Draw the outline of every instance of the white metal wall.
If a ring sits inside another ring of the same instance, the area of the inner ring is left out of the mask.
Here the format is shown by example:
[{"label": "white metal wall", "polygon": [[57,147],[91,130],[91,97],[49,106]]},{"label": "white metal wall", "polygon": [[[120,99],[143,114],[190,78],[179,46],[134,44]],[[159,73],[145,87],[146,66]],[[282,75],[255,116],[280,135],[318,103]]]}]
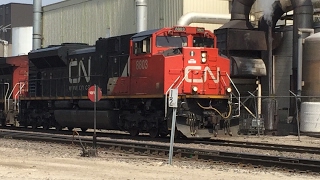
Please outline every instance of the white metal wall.
[{"label": "white metal wall", "polygon": [[25,55],[32,50],[32,39],[33,27],[31,26],[27,27],[16,27],[12,28],[12,56]]},{"label": "white metal wall", "polygon": [[107,33],[107,29],[110,28],[111,35],[116,35],[134,32],[133,31],[135,15],[134,8],[134,1],[122,0],[94,0],[90,1],[86,0],[74,1],[76,0],[70,0],[44,8],[43,19],[43,47],[52,44],[59,44],[65,42],[80,42],[92,44],[100,37],[105,37]]},{"label": "white metal wall", "polygon": [[[107,29],[110,28],[110,35],[113,36],[136,32],[135,7],[135,0],[70,0],[64,2],[44,7],[43,20],[43,46],[45,47],[51,44],[60,44],[64,42],[80,42],[92,44],[100,37],[106,37]],[[152,29],[174,25],[182,14],[182,8],[183,0],[148,0],[148,29]]]},{"label": "white metal wall", "polygon": [[[43,20],[43,46],[45,47],[51,44],[60,44],[64,42],[80,42],[92,44],[100,37],[105,37],[107,33],[107,29],[110,28],[110,35],[113,36],[136,32],[135,13],[135,0],[69,0],[44,7]],[[180,17],[184,14],[190,12],[198,12],[222,14],[229,14],[229,1],[223,0],[201,0],[200,4],[198,0],[148,0],[148,29],[152,29],[171,26],[175,25]],[[196,24],[190,24],[193,26],[199,26],[214,30],[222,25]]]}]

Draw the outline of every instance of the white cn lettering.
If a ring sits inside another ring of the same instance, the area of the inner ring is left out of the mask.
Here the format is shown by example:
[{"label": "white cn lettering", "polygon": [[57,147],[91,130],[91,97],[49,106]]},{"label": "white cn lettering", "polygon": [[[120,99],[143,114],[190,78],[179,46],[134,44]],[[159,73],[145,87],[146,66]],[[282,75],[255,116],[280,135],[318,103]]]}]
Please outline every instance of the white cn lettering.
[{"label": "white cn lettering", "polygon": [[208,66],[205,67],[203,71],[204,71],[204,73],[203,77],[196,79],[189,78],[188,75],[190,71],[201,71],[201,66],[187,66],[185,69],[185,81],[189,83],[202,83],[207,81],[207,74],[209,74],[211,78],[212,78],[215,83],[219,83],[220,80],[219,75],[220,67],[217,67],[217,79],[211,70]]},{"label": "white cn lettering", "polygon": [[[87,71],[84,65],[83,60],[80,60],[78,64],[78,61],[71,61],[69,64],[69,83],[75,84],[79,83],[82,75],[82,72],[84,76],[87,83],[90,81],[91,69],[91,56],[88,60],[88,66]],[[74,78],[72,78],[72,67],[75,67],[78,66],[78,77]]]}]

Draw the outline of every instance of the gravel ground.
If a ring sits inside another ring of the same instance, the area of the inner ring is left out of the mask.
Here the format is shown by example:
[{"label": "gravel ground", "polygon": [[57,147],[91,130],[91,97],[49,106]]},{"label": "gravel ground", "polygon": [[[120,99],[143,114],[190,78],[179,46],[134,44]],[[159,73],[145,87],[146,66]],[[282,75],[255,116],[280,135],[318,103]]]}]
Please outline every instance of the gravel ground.
[{"label": "gravel ground", "polygon": [[32,142],[9,139],[0,139],[0,179],[15,179],[19,180],[26,179],[34,180],[73,179],[152,179],[172,179],[176,180],[181,179],[195,179],[199,180],[210,179],[257,179],[266,180],[271,179],[276,180],[291,179],[289,180],[308,179],[319,179],[319,177],[309,175],[288,173],[274,172],[269,169],[250,169],[238,168],[234,166],[224,165],[211,165],[199,162],[181,161],[174,161],[174,166],[166,165],[167,159],[150,159],[146,157],[130,155],[124,155],[111,152],[99,151],[99,157],[95,158],[90,158],[80,157],[81,150],[78,146],[68,145],[64,145],[41,142]]}]

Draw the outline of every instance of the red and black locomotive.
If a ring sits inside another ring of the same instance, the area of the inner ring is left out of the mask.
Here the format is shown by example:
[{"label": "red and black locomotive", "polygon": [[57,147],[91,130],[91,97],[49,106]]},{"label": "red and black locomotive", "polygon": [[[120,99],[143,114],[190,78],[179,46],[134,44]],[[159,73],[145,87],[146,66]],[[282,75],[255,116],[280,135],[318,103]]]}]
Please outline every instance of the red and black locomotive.
[{"label": "red and black locomotive", "polygon": [[[177,131],[188,137],[210,137],[217,134],[217,130],[225,128],[225,122],[232,118],[231,86],[229,77],[230,69],[230,61],[225,57],[220,56],[217,48],[215,35],[209,31],[198,27],[174,27],[146,31],[139,33],[99,39],[94,46],[83,44],[65,44],[34,50],[28,54],[29,68],[27,79],[20,79],[19,89],[14,92],[18,95],[16,103],[9,103],[11,108],[7,106],[3,109],[2,124],[13,124],[21,126],[31,126],[35,128],[42,127],[46,129],[53,127],[59,130],[65,127],[71,128],[80,128],[84,131],[93,127],[93,103],[88,99],[87,92],[89,87],[95,84],[101,88],[103,94],[101,100],[97,104],[97,128],[102,129],[127,131],[132,135],[137,135],[141,132],[148,133],[153,137],[166,136],[171,128],[172,109],[168,107],[167,96],[170,89],[178,88],[179,95],[177,117]],[[12,118],[6,118],[14,108],[16,111]],[[7,91],[13,91],[14,83],[10,82],[10,87]],[[4,102],[8,102],[14,96],[7,96]],[[6,80],[0,76],[3,81]]]}]

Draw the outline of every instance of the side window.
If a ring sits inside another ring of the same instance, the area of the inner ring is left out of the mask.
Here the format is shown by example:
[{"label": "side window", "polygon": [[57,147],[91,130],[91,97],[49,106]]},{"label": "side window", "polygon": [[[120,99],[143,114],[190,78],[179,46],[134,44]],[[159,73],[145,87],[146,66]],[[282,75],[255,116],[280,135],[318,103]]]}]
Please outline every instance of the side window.
[{"label": "side window", "polygon": [[151,53],[151,42],[150,38],[145,38],[147,39],[144,39],[140,41],[134,42],[134,53],[137,54]]}]

